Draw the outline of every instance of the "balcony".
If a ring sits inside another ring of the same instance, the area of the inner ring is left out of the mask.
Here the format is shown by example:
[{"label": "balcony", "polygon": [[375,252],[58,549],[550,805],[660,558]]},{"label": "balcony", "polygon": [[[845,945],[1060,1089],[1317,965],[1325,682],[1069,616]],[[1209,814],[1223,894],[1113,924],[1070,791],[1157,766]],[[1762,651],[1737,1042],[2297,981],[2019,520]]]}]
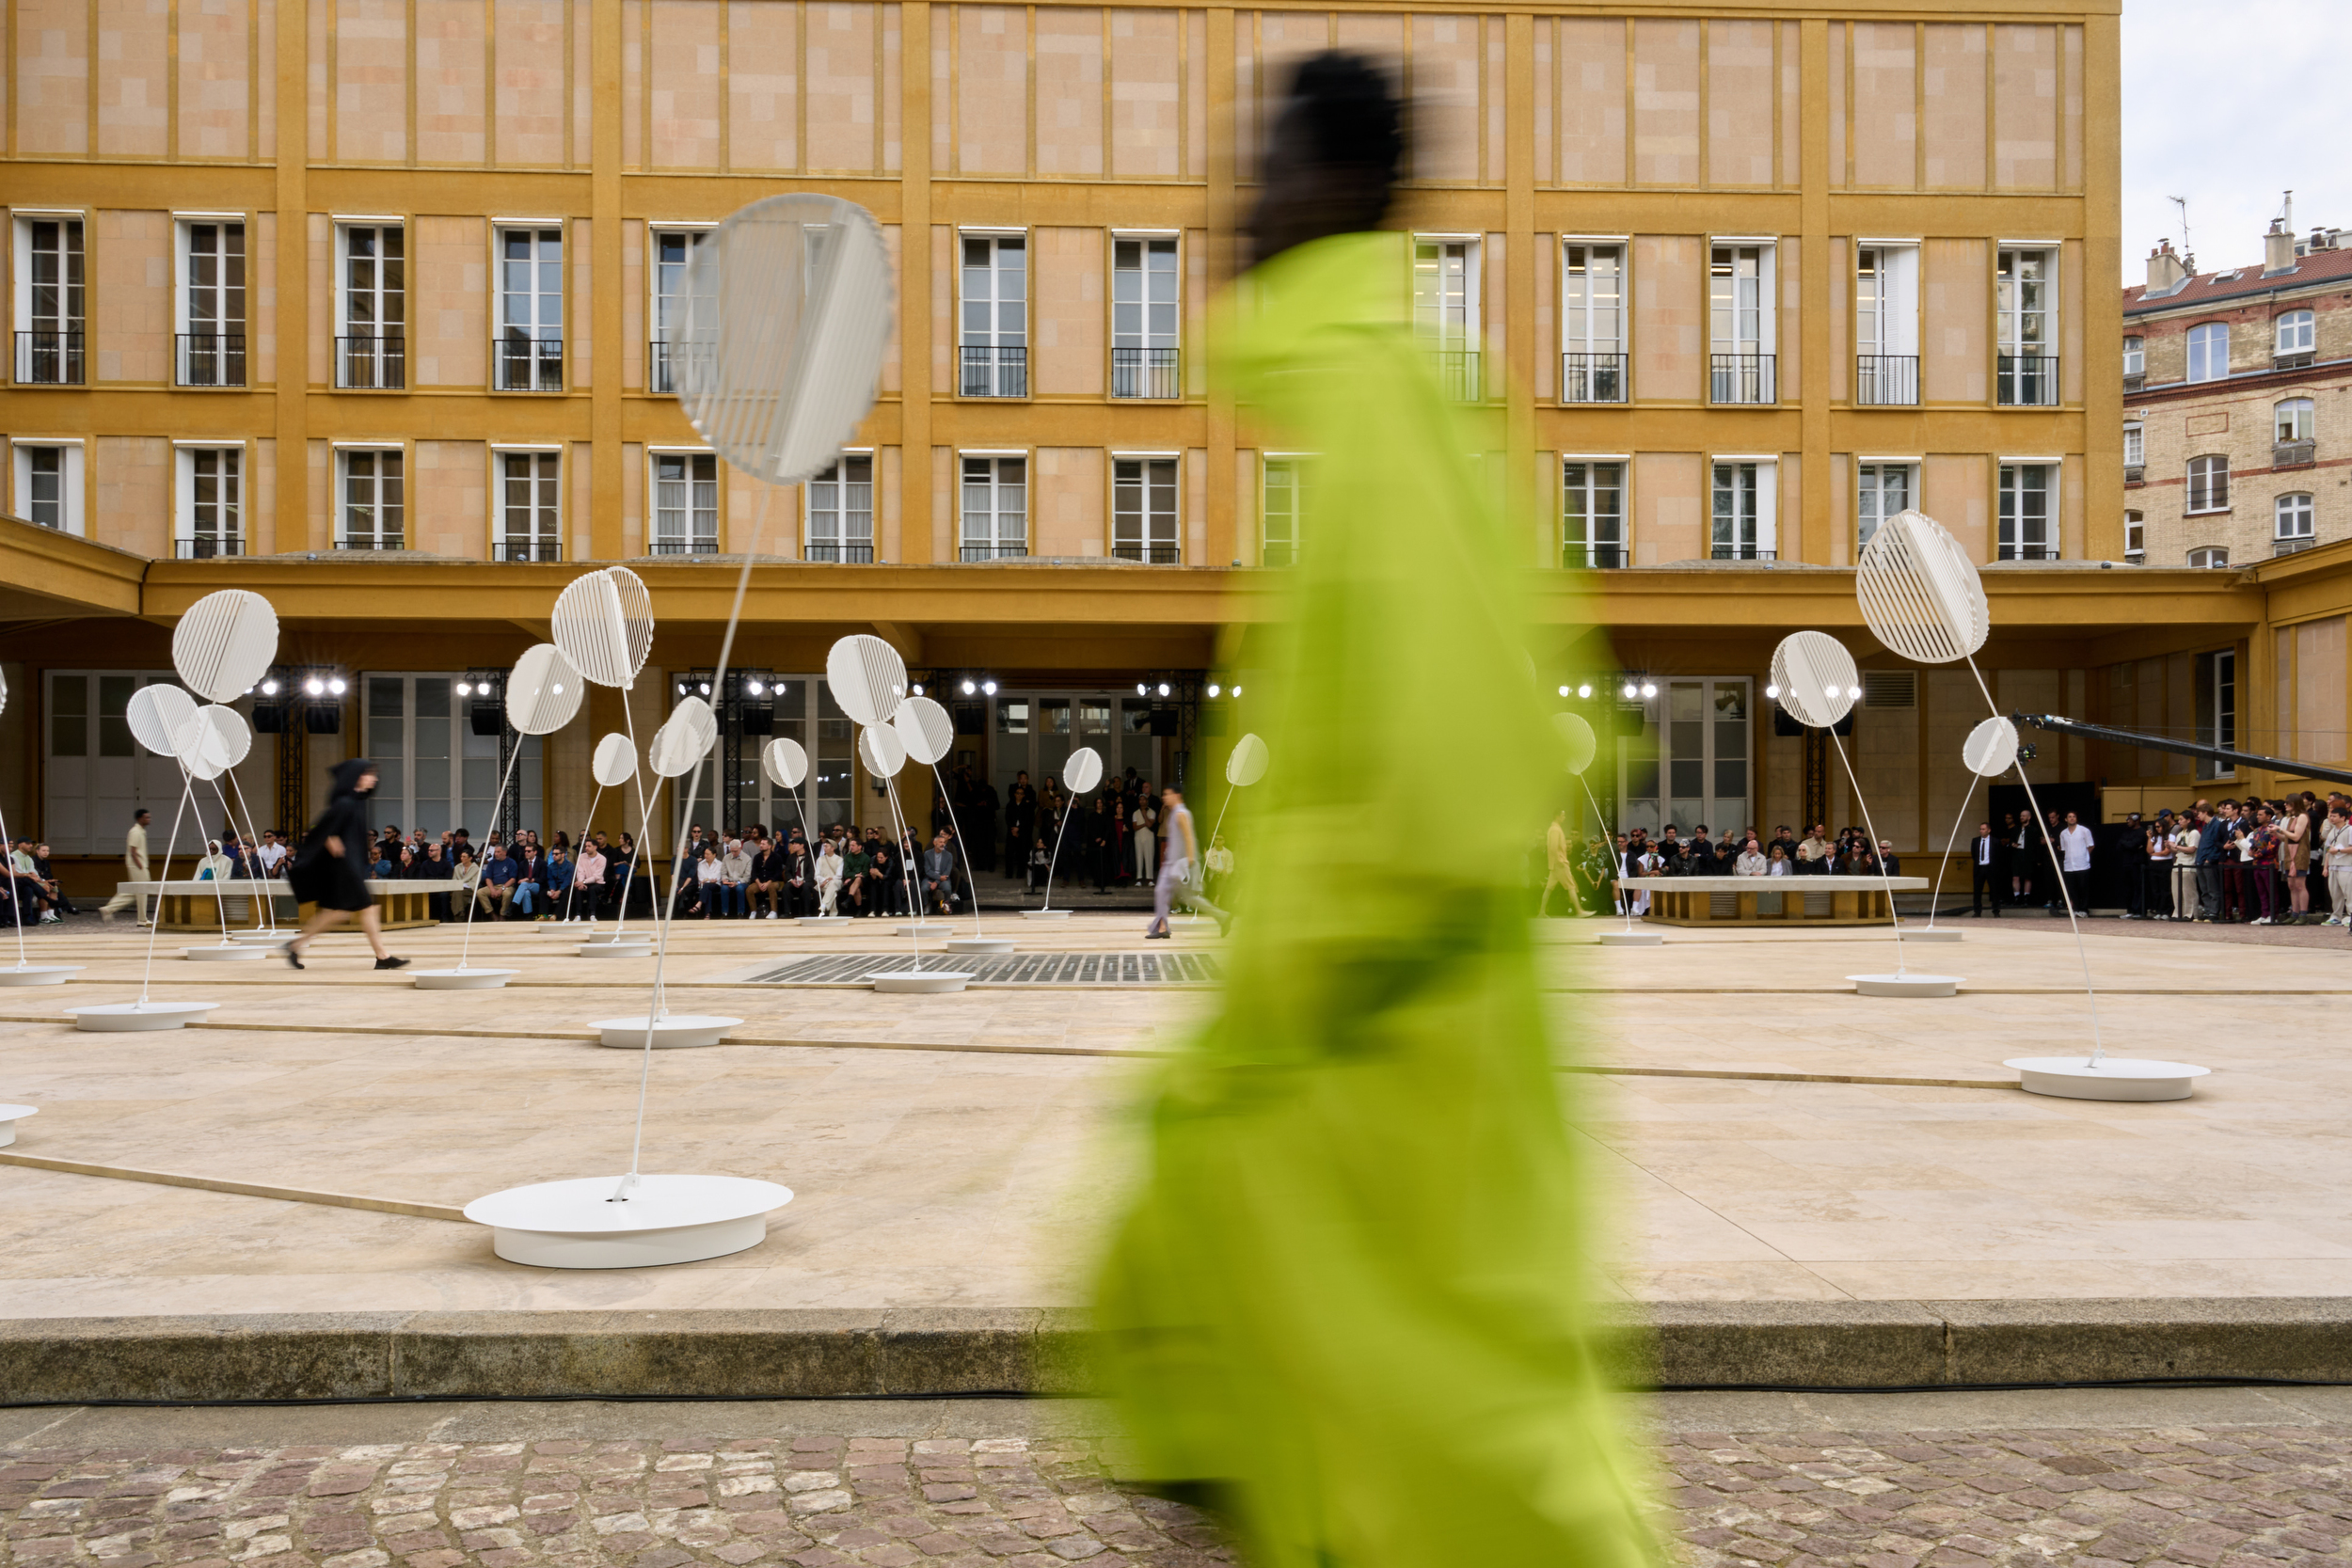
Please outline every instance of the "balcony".
[{"label": "balcony", "polygon": [[246,385],[246,341],[245,334],[182,334],[176,337],[177,385],[188,388],[243,388]]},{"label": "balcony", "polygon": [[1915,356],[1863,355],[1857,356],[1854,403],[1859,405],[1884,406],[1915,406],[1918,403],[1918,358]]},{"label": "balcony", "polygon": [[2002,406],[2058,406],[2060,401],[2059,358],[2053,356],[1998,356],[1996,367],[1996,403]]},{"label": "balcony", "polygon": [[1776,549],[1749,544],[1719,543],[1711,545],[1710,559],[1716,561],[1761,561],[1768,562],[1776,560]]},{"label": "balcony", "polygon": [[1473,403],[1482,401],[1481,352],[1472,350],[1438,350],[1433,352],[1432,356],[1443,394],[1452,401]]},{"label": "balcony", "polygon": [[491,348],[494,390],[504,392],[560,392],[564,390],[564,341],[561,338],[545,339],[511,334],[493,341]]},{"label": "balcony", "polygon": [[550,562],[562,560],[560,541],[553,539],[536,539],[511,537],[502,540],[497,545],[494,559],[501,562]]},{"label": "balcony", "polygon": [[1619,569],[1629,565],[1629,550],[1621,544],[1608,542],[1589,544],[1571,540],[1564,543],[1561,564],[1567,569]]},{"label": "balcony", "polygon": [[2274,542],[2274,557],[2285,556],[2314,548],[2316,542],[2315,538],[2309,536],[2277,538]]},{"label": "balcony", "polygon": [[243,555],[241,535],[203,535],[176,538],[173,543],[175,559],[191,560],[203,560],[238,557]]},{"label": "balcony", "polygon": [[15,334],[14,381],[20,385],[80,386],[85,382],[83,333],[79,328],[58,331],[21,331]]},{"label": "balcony", "polygon": [[964,344],[961,349],[961,373],[958,395],[967,398],[1025,398],[1028,397],[1026,348]]},{"label": "balcony", "polygon": [[2127,395],[2138,393],[2144,389],[2146,377],[2142,372],[2129,372],[2123,376],[2123,390]]},{"label": "balcony", "polygon": [[1131,540],[1113,543],[1111,553],[1115,559],[1156,564],[1181,564],[1181,546],[1173,544],[1142,544]]},{"label": "balcony", "polygon": [[1628,401],[1627,356],[1621,353],[1563,353],[1560,401],[1565,404],[1622,404]]},{"label": "balcony", "polygon": [[2060,559],[2059,546],[2049,544],[2019,544],[2004,542],[1998,546],[1996,559],[2000,561],[2055,561]]},{"label": "balcony", "polygon": [[347,336],[335,339],[336,386],[340,389],[400,390],[405,388],[405,351],[404,336]]},{"label": "balcony", "polygon": [[1121,399],[1176,399],[1182,395],[1180,374],[1180,350],[1172,348],[1113,348],[1111,396]]},{"label": "balcony", "polygon": [[2123,476],[2125,484],[2136,484],[2144,483],[2144,465],[2137,464],[2128,464],[2124,466]]},{"label": "balcony", "polygon": [[803,546],[803,561],[815,562],[868,564],[875,561],[874,546],[870,542],[848,543],[811,541]]},{"label": "balcony", "polygon": [[658,556],[716,555],[720,551],[716,536],[689,539],[668,538],[655,540],[650,544],[648,554]]},{"label": "balcony", "polygon": [[2299,351],[2292,353],[2274,354],[2273,371],[2286,371],[2311,368],[2315,363],[2315,354],[2311,351]]},{"label": "balcony", "polygon": [[402,531],[386,530],[371,532],[347,533],[334,541],[333,547],[338,550],[376,552],[387,551],[400,551],[405,549],[405,536]]},{"label": "balcony", "polygon": [[679,391],[680,374],[689,356],[689,346],[654,339],[647,343],[644,388],[649,393],[660,395],[675,395]]},{"label": "balcony", "polygon": [[2312,466],[2315,461],[2315,439],[2274,443],[2272,467],[2277,469]]},{"label": "balcony", "polygon": [[1714,353],[1710,355],[1710,403],[1717,404],[1769,404],[1776,402],[1775,372],[1775,355]]},{"label": "balcony", "polygon": [[1029,554],[1025,543],[996,544],[965,542],[960,547],[960,560],[966,563],[996,560],[1025,558]]}]

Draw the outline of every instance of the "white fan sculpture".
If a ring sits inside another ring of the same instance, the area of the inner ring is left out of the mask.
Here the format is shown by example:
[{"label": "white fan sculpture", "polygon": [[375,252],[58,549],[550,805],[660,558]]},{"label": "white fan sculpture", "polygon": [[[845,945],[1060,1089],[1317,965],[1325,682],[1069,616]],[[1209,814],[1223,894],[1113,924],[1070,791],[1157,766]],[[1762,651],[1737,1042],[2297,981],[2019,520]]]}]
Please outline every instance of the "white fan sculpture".
[{"label": "white fan sculpture", "polygon": [[[1615,859],[1615,836],[1585,776],[1597,752],[1597,738],[1589,722],[1580,715],[1564,711],[1553,716],[1553,726],[1563,745],[1565,770],[1578,779],[1601,827],[1613,865],[1620,864]],[[1596,939],[1597,944],[1615,946],[1651,946],[1663,944],[1661,931],[1634,924],[1634,897],[1629,890],[1617,889],[1617,905],[1626,921],[1623,930],[1604,930]]]},{"label": "white fan sculpture", "polygon": [[1090,747],[1081,747],[1069,753],[1063,765],[1062,781],[1067,800],[1057,832],[1055,846],[1049,862],[1042,908],[1034,913],[1041,918],[1066,917],[1069,911],[1053,911],[1050,903],[1053,878],[1058,866],[1059,852],[1077,798],[1092,791],[1102,781],[1104,766],[1101,756]]},{"label": "white fan sculpture", "polygon": [[[954,747],[953,719],[944,706],[929,696],[915,695],[903,702],[891,720],[911,760],[930,767],[940,799],[947,799],[947,785],[939,765]],[[966,884],[972,894],[974,927],[971,937],[949,939],[946,945],[949,952],[973,954],[1011,952],[1015,944],[1010,938],[986,936],[982,927],[978,910],[977,884],[959,825],[955,839],[964,866]]]},{"label": "white fan sculpture", "polygon": [[[575,863],[586,854],[602,792],[631,781],[637,770],[637,757],[629,736],[619,732],[609,732],[598,740],[592,752],[590,772],[596,787],[578,838]],[[576,869],[574,884],[562,916],[568,922],[578,899],[579,882]],[[614,868],[608,864],[606,874],[616,886],[619,880]],[[601,944],[609,950],[610,943]]]}]

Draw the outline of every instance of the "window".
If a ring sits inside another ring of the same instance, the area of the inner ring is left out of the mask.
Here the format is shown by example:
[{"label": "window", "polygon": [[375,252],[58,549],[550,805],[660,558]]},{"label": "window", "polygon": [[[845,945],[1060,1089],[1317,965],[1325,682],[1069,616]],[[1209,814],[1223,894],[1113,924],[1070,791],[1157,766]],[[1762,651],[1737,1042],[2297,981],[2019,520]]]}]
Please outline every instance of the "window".
[{"label": "window", "polygon": [[2137,471],[2144,468],[2144,426],[2136,422],[2127,424],[2123,427],[2123,462],[2129,478],[2138,478]]},{"label": "window", "polygon": [[2313,441],[2315,430],[2315,411],[2313,400],[2306,398],[2283,400],[2274,406],[2274,442],[2280,444]]},{"label": "window", "polygon": [[1624,527],[1625,507],[1624,463],[1569,458],[1563,463],[1562,563],[1565,567],[1619,568],[1628,565]]},{"label": "window", "polygon": [[1768,461],[1734,460],[1713,463],[1710,557],[1715,560],[1772,560],[1775,554],[1774,501],[1776,487],[1776,464]]},{"label": "window", "polygon": [[1715,404],[1763,404],[1775,402],[1773,339],[1773,248],[1768,245],[1717,245],[1711,247],[1709,283],[1710,399]]},{"label": "window", "polygon": [[2230,564],[2229,550],[2223,546],[2210,546],[2193,549],[2187,552],[2187,564],[2193,568],[2225,568]]},{"label": "window", "polygon": [[1857,247],[1856,295],[1856,379],[1853,401],[1862,405],[1911,405],[1918,403],[1917,250],[1913,246],[1864,245]]},{"label": "window", "polygon": [[807,483],[806,561],[865,563],[873,562],[873,457],[869,454],[846,454]]},{"label": "window", "polygon": [[652,393],[674,394],[677,389],[671,338],[684,328],[686,310],[685,278],[688,267],[705,234],[700,230],[655,230],[650,237],[652,262],[650,270],[652,335],[648,347],[646,389]]},{"label": "window", "polygon": [[[2235,651],[2233,647],[2196,656],[2195,722],[2199,743],[2222,749],[2234,749],[2237,744],[2236,717]],[[2201,757],[2196,764],[2196,777],[2202,780],[2233,775],[2235,765]],[[2227,565],[2227,551],[2190,552],[2192,565]],[[2198,562],[2198,554],[2219,555],[2219,561]]]},{"label": "window", "polygon": [[2224,456],[2205,456],[2190,459],[2187,467],[2187,513],[2221,512],[2229,509],[2230,461]]},{"label": "window", "polygon": [[718,493],[717,460],[714,454],[696,452],[658,452],[653,455],[654,526],[651,554],[712,554],[718,551]]},{"label": "window", "polygon": [[2277,318],[2275,352],[2280,356],[2312,354],[2315,349],[2315,320],[2313,311],[2307,309],[2286,311]]},{"label": "window", "polygon": [[1745,678],[1674,680],[1664,683],[1640,735],[1623,736],[1619,753],[1620,832],[1641,827],[1655,835],[1668,823],[1687,833],[1700,824],[1735,831],[1748,821],[1751,683]]},{"label": "window", "polygon": [[2284,554],[2310,547],[2314,544],[2315,523],[2313,499],[2309,493],[2294,493],[2279,496],[2274,502],[2274,554]]},{"label": "window", "polygon": [[405,453],[399,449],[342,449],[336,453],[341,470],[342,503],[337,513],[336,548],[361,550],[399,550],[405,546]]},{"label": "window", "polygon": [[[160,863],[172,816],[180,808],[186,781],[174,758],[149,752],[135,743],[127,721],[127,705],[138,688],[178,682],[168,671],[48,671],[41,829],[56,855],[119,855],[135,810],[142,806],[157,814],[151,830],[150,855]],[[247,761],[241,786],[248,800],[266,798],[255,785],[265,781],[267,752]],[[183,823],[174,872],[187,868],[187,856],[202,831]]]},{"label": "window", "polygon": [[1026,459],[1019,456],[967,456],[961,459],[962,475],[961,560],[971,562],[1026,555]]},{"label": "window", "polygon": [[1113,335],[1112,396],[1121,398],[1174,398],[1179,396],[1179,283],[1177,242],[1174,238],[1115,238],[1113,244]]},{"label": "window", "polygon": [[2145,357],[2144,340],[2141,336],[2128,336],[2123,339],[2123,374],[2127,377],[2137,378],[2144,375]]},{"label": "window", "polygon": [[16,221],[16,332],[13,377],[19,385],[80,385],[85,381],[84,354],[85,268],[82,221],[77,218],[25,216]]},{"label": "window", "polygon": [[2225,323],[2205,323],[2190,328],[2187,334],[2187,381],[2194,383],[2225,379],[2229,373],[2230,327]]},{"label": "window", "polygon": [[1177,499],[1178,462],[1173,458],[1114,458],[1112,555],[1120,559],[1168,564],[1180,562]]},{"label": "window", "polygon": [[1299,546],[1307,464],[1303,458],[1268,456],[1263,462],[1263,480],[1261,563],[1266,566],[1288,566],[1295,563]]},{"label": "window", "polygon": [[502,391],[560,391],[564,388],[563,237],[561,229],[511,228],[497,230],[498,261],[497,340],[494,350],[494,388]]},{"label": "window", "polygon": [[1564,248],[1562,403],[1621,403],[1627,401],[1626,362],[1626,274],[1623,245],[1568,243]]},{"label": "window", "polygon": [[405,231],[398,224],[346,224],[340,227],[342,277],[337,298],[336,386],[347,389],[398,389],[405,387]]},{"label": "window", "polygon": [[2059,537],[2056,511],[2057,477],[2054,465],[2003,463],[1998,469],[1998,529],[1997,560],[2058,560]]},{"label": "window", "polygon": [[1023,398],[1028,395],[1026,351],[1026,252],[1024,235],[964,235],[961,241],[961,396]]},{"label": "window", "polygon": [[2143,513],[2133,511],[2124,515],[2124,554],[2128,561],[2142,561],[2145,555],[2145,526]]},{"label": "window", "polygon": [[2004,248],[1999,251],[1996,271],[1996,402],[2001,405],[2051,406],[2059,403],[2058,360],[2051,351],[2057,341],[2056,252],[2042,249]]},{"label": "window", "polygon": [[179,557],[199,559],[242,555],[242,447],[183,447],[176,450],[177,489],[175,552]]},{"label": "window", "polygon": [[[364,752],[378,770],[378,787],[372,803],[375,822],[422,830],[430,838],[461,826],[468,828],[479,852],[491,827],[543,824],[541,737],[518,736],[512,799],[519,805],[520,823],[498,820],[501,736],[473,734],[467,698],[453,693],[463,674],[445,673],[371,673],[364,680]],[[546,824],[542,836],[551,837],[554,824]]]},{"label": "window", "polygon": [[179,385],[189,387],[242,387],[246,385],[246,226],[241,222],[202,220],[180,223],[182,280],[176,357]]},{"label": "window", "polygon": [[1881,523],[1915,506],[1916,482],[1915,467],[1907,463],[1865,463],[1858,466],[1857,545],[1867,545]]},{"label": "window", "polygon": [[552,562],[562,559],[560,453],[556,451],[501,451],[493,454],[499,469],[497,560]]},{"label": "window", "polygon": [[83,505],[83,451],[79,442],[49,444],[17,443],[14,447],[14,477],[15,513],[40,526],[76,535],[85,534]]},{"label": "window", "polygon": [[1414,313],[1416,329],[1425,347],[1435,354],[1441,385],[1448,396],[1467,402],[1481,399],[1477,242],[1469,240],[1417,237],[1414,243]]}]

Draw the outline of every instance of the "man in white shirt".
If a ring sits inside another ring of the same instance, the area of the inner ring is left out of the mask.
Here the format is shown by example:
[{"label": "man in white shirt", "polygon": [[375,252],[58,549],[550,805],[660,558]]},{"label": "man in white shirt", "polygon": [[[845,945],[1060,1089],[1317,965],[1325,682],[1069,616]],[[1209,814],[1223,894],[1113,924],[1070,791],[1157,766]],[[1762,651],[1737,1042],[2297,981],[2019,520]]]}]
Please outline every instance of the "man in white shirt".
[{"label": "man in white shirt", "polygon": [[[126,835],[124,861],[127,879],[135,881],[149,879],[147,832],[151,814],[143,808],[135,812],[133,823]],[[110,925],[117,911],[127,905],[134,910],[135,919],[144,924],[144,907],[135,895],[119,892],[100,908],[102,918]]]},{"label": "man in white shirt", "polygon": [[2352,925],[2352,809],[2338,803],[2331,806],[2324,834],[2324,861],[2333,910],[2328,924]]},{"label": "man in white shirt", "polygon": [[275,878],[279,874],[288,851],[274,830],[264,830],[261,835],[261,842],[255,852],[255,857],[266,877]]},{"label": "man in white shirt", "polygon": [[2064,879],[2069,898],[2077,917],[2090,914],[2089,898],[2093,834],[2079,823],[2077,814],[2071,811],[2065,814],[2065,824],[2058,836]]}]

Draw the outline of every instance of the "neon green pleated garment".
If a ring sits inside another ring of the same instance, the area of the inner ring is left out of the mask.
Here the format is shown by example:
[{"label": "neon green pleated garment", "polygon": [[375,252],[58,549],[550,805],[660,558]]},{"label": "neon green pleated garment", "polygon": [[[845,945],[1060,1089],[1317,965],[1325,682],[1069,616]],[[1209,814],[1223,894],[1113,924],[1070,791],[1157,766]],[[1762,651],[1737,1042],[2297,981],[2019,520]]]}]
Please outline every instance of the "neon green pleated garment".
[{"label": "neon green pleated garment", "polygon": [[1470,1565],[1629,1565],[1655,1560],[1631,1467],[1586,1336],[1590,1201],[1572,1152],[1534,974],[1521,866],[1563,773],[1523,638],[1523,540],[1510,540],[1466,430],[1408,329],[1408,265],[1398,234],[1327,238],[1279,255],[1243,281],[1216,368],[1252,425],[1313,458],[1288,602],[1250,713],[1273,758],[1241,842],[1239,909],[1218,1014],[1161,1078],[1147,1112],[1148,1168],[1135,1207],[1113,1238],[1098,1298],[1108,1370],[1148,1480],[1229,1481],[1253,1568],[1467,1568]]}]

